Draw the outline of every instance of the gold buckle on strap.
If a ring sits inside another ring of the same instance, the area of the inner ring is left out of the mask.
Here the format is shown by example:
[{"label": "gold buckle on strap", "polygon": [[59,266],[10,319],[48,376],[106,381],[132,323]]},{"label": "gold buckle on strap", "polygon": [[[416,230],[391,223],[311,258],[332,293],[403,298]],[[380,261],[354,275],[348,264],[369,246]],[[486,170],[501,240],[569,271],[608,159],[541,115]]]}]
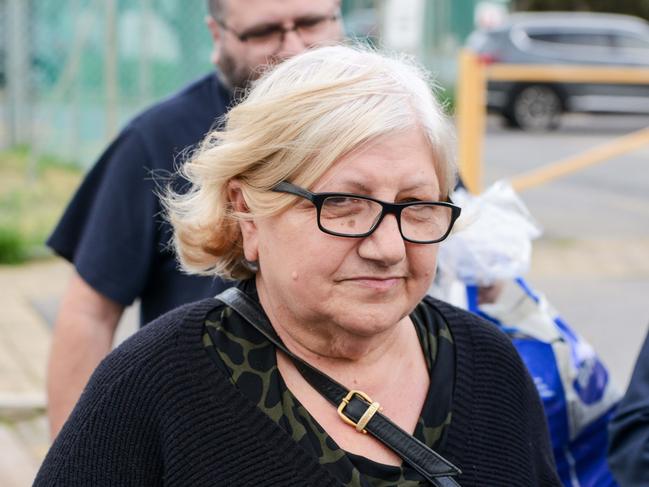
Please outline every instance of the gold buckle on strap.
[{"label": "gold buckle on strap", "polygon": [[[377,411],[381,409],[379,402],[374,402],[368,395],[361,391],[357,390],[350,390],[346,396],[342,400],[337,409],[338,414],[344,422],[352,426],[354,426],[357,431],[367,435],[365,427]],[[357,423],[347,417],[344,413],[344,409],[352,399],[354,395],[357,395],[370,404]]]}]

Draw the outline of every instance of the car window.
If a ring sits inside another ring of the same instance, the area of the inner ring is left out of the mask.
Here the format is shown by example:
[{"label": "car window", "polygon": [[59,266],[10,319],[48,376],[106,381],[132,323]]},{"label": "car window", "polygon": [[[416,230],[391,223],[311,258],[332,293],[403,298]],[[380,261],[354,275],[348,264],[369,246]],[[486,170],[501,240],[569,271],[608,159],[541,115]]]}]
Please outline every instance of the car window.
[{"label": "car window", "polygon": [[554,43],[566,44],[578,46],[592,46],[607,47],[611,45],[611,40],[609,36],[605,34],[589,33],[563,32],[543,33],[545,32],[529,32],[528,34],[529,38],[535,41]]},{"label": "car window", "polygon": [[551,42],[555,43],[560,42],[560,38],[559,34],[551,33],[537,33],[531,32],[527,34],[531,40],[538,41],[547,42]]},{"label": "car window", "polygon": [[649,49],[649,39],[642,38],[628,34],[615,34],[613,37],[613,41],[615,46],[621,48],[640,48]]}]

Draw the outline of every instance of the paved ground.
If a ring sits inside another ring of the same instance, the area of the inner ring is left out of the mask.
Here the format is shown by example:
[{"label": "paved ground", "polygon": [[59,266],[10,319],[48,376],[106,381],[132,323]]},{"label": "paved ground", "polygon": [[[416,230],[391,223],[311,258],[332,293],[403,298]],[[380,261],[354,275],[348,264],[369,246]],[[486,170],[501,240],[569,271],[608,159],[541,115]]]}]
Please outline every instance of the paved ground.
[{"label": "paved ground", "polygon": [[61,283],[66,277],[66,270],[64,266],[48,263],[16,267],[0,267],[0,306],[3,311],[0,317],[0,452],[0,485],[9,487],[30,485],[33,476],[48,446],[47,437],[47,426],[42,415],[44,404],[44,382],[46,361],[49,344],[49,330],[32,304],[33,300],[40,297],[57,295]]},{"label": "paved ground", "polygon": [[637,354],[649,327],[649,238],[629,240],[584,240],[580,241],[542,240],[536,243],[529,280],[535,288],[543,292],[570,325],[591,343],[608,368],[612,379],[621,391],[626,388]]},{"label": "paved ground", "polygon": [[[44,389],[46,364],[50,341],[51,322],[70,271],[69,266],[57,258],[21,266],[0,266],[0,339],[0,487],[23,487],[31,485],[36,472],[49,446],[47,423],[43,414],[45,405]],[[134,327],[135,317],[131,311],[120,326],[119,340],[129,333]]]}]

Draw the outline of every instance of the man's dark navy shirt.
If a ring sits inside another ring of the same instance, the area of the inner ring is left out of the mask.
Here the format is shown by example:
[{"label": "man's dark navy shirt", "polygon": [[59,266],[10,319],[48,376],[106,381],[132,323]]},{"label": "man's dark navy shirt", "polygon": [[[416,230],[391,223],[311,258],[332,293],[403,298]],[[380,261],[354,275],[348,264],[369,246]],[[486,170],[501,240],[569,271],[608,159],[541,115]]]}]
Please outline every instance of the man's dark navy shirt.
[{"label": "man's dark navy shirt", "polygon": [[649,485],[649,334],[648,332],[637,359],[628,388],[618,407],[609,427],[610,431],[609,453],[608,460],[611,471],[620,486],[629,487],[641,487]]},{"label": "man's dark navy shirt", "polygon": [[186,157],[188,149],[200,142],[225,113],[231,103],[231,94],[213,73],[193,83],[175,95],[155,105],[132,120],[106,150],[85,178],[47,243],[58,254],[73,263],[81,277],[98,292],[123,305],[130,305],[137,297],[141,298],[141,323],[145,324],[171,309],[188,302],[215,295],[229,285],[217,278],[190,276],[181,273],[170,245],[171,227],[164,221],[158,194],[163,191],[171,176]]}]

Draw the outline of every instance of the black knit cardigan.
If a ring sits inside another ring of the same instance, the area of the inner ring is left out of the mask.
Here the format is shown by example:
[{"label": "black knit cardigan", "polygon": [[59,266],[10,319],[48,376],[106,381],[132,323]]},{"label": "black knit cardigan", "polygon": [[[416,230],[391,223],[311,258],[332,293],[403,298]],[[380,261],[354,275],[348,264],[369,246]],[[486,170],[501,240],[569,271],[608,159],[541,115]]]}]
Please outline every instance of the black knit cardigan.
[{"label": "black knit cardigan", "polygon": [[[218,369],[208,356],[201,342],[205,315],[219,303],[212,298],[179,308],[165,315],[141,330],[110,354],[96,370],[75,409],[51,448],[35,480],[34,486],[297,486],[329,486],[340,485],[312,456],[301,449],[290,436],[238,391]],[[462,310],[434,301],[448,322],[456,345],[456,375],[451,424],[443,454],[464,471],[459,480],[462,486],[505,487],[558,486],[544,415],[535,387],[509,339],[492,325]]]}]

